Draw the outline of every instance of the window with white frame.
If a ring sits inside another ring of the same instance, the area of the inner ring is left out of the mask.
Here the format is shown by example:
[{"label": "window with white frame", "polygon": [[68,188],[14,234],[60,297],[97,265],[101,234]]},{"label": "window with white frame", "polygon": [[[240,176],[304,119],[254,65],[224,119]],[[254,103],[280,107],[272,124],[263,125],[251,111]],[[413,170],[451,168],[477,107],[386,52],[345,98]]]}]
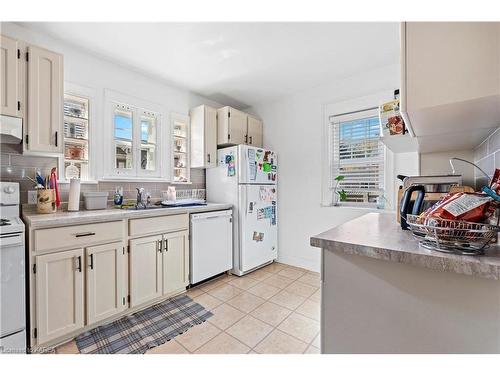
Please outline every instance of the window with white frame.
[{"label": "window with white frame", "polygon": [[131,105],[120,103],[113,103],[111,107],[112,113],[111,117],[113,133],[112,148],[112,174],[118,176],[138,176],[160,177],[159,165],[158,140],[158,128],[160,125],[160,117],[159,113],[136,107]]},{"label": "window with white frame", "polygon": [[384,159],[385,147],[380,139],[380,125],[377,107],[363,110],[330,116],[329,121],[329,188],[332,195],[332,204],[348,204],[369,206],[375,205],[378,197],[382,197],[384,192]]}]

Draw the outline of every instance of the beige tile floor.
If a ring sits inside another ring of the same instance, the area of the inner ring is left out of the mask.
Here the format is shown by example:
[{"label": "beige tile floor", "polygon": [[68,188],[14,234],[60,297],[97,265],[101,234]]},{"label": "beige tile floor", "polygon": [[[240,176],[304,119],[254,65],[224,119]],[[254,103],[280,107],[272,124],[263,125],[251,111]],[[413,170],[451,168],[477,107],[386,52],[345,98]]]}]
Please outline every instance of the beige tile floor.
[{"label": "beige tile floor", "polygon": [[[274,263],[242,277],[230,276],[225,275],[190,290],[186,294],[215,314],[208,321],[192,328],[185,333],[164,344],[149,350],[146,354],[187,354],[191,353],[234,354],[254,353],[267,354],[319,354],[320,276],[316,273],[279,263]],[[72,341],[57,348],[56,353],[78,353],[76,342]]]}]

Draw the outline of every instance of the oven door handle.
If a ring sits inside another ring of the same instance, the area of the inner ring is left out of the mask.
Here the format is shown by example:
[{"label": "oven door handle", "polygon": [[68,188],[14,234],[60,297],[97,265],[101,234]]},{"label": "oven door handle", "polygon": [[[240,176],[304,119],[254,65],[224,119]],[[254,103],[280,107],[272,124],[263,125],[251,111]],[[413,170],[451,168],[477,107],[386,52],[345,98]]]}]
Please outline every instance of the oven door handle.
[{"label": "oven door handle", "polygon": [[16,233],[10,233],[4,234],[0,236],[0,247],[20,246],[24,245],[23,234],[18,232]]}]

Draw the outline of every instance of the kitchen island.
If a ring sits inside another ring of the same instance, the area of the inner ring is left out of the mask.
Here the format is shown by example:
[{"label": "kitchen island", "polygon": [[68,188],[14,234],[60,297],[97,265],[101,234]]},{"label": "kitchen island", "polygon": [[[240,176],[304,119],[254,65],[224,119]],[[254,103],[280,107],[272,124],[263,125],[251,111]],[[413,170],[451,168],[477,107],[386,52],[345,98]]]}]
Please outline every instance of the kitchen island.
[{"label": "kitchen island", "polygon": [[389,213],[370,213],[311,238],[311,245],[322,249],[322,277],[321,338],[322,353],[500,353],[500,248],[494,245],[482,256],[464,256],[423,249],[409,231],[402,231],[394,215]]}]

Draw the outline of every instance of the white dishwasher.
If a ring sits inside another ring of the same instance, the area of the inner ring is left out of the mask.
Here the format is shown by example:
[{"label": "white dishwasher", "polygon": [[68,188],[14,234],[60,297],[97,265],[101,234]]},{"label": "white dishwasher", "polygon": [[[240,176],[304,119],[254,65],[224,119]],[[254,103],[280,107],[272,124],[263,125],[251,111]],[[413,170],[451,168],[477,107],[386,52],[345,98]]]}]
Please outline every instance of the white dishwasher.
[{"label": "white dishwasher", "polygon": [[195,284],[233,268],[233,233],[232,210],[223,210],[203,213],[191,214],[190,227],[191,240],[190,243],[190,283]]}]

